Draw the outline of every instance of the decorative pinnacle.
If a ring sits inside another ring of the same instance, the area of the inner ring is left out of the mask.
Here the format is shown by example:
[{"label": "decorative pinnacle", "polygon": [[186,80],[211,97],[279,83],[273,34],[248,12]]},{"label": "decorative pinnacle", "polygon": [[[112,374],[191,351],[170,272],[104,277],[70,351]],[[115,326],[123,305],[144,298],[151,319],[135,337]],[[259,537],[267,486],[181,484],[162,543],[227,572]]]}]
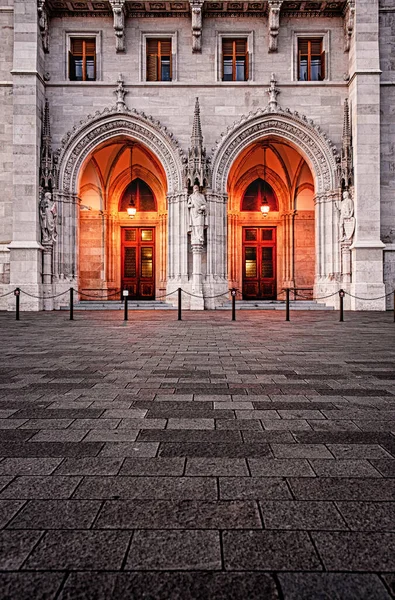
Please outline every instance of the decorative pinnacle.
[{"label": "decorative pinnacle", "polygon": [[266,92],[269,96],[269,102],[268,104],[269,112],[277,112],[278,105],[277,100],[277,96],[280,92],[276,85],[277,81],[274,73],[271,74],[270,86],[266,91]]},{"label": "decorative pinnacle", "polygon": [[49,105],[48,98],[46,98],[45,101],[43,118],[42,133],[42,139],[49,143],[51,142],[50,124],[49,109]]},{"label": "decorative pinnacle", "polygon": [[199,99],[200,98],[196,97],[195,104],[194,116],[192,132],[191,139],[191,147],[200,147],[203,142],[203,138],[201,126],[200,113]]},{"label": "decorative pinnacle", "polygon": [[343,143],[346,142],[350,143],[349,142],[351,135],[350,127],[349,112],[349,108],[348,101],[347,97],[344,101],[344,108],[343,129]]},{"label": "decorative pinnacle", "polygon": [[118,85],[114,93],[116,96],[116,108],[117,112],[122,112],[126,110],[127,110],[127,108],[125,102],[125,97],[128,92],[129,91],[125,89],[124,84],[124,80],[122,74],[120,73],[117,81]]}]

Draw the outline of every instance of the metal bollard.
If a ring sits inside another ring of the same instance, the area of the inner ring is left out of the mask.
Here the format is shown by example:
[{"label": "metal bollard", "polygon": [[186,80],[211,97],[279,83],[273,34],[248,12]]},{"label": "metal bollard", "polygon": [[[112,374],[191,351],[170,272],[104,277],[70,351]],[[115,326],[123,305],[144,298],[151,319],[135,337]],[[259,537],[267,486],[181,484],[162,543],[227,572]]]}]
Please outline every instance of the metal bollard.
[{"label": "metal bollard", "polygon": [[340,306],[340,317],[339,321],[342,322],[344,321],[344,299],[345,293],[343,289],[339,290]]},{"label": "metal bollard", "polygon": [[128,299],[129,291],[127,290],[123,290],[122,293],[124,301],[124,321],[128,321]]},{"label": "metal bollard", "polygon": [[232,321],[235,321],[236,319],[236,291],[238,291],[234,288],[233,287],[231,291],[232,301]]},{"label": "metal bollard", "polygon": [[14,290],[14,294],[16,299],[16,320],[19,321],[20,319],[20,288],[18,287]]},{"label": "metal bollard", "polygon": [[73,300],[74,293],[74,289],[71,287],[69,291],[70,293],[69,303],[70,315],[70,320],[74,320],[73,314],[74,304],[74,298]]},{"label": "metal bollard", "polygon": [[286,288],[285,293],[286,291],[286,321],[290,321],[290,288]]},{"label": "metal bollard", "polygon": [[179,287],[177,291],[178,293],[178,321],[181,321],[182,319],[182,289],[180,288]]}]

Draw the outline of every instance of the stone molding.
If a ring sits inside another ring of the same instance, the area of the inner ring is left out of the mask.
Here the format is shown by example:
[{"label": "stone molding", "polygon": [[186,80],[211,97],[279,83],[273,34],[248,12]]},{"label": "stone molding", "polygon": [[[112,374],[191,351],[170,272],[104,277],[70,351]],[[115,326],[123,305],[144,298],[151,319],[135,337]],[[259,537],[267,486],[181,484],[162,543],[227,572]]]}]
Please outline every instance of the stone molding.
[{"label": "stone molding", "polygon": [[282,109],[278,106],[275,113],[269,112],[269,108],[258,110],[243,117],[237,121],[225,132],[212,150],[212,188],[221,191],[226,192],[228,175],[234,161],[241,151],[251,144],[269,136],[286,140],[303,155],[311,170],[315,181],[315,189],[317,195],[324,192],[338,188],[338,180],[337,169],[340,159],[337,149],[324,132],[311,120],[297,112],[292,113],[289,109]]},{"label": "stone molding", "polygon": [[160,122],[145,114],[134,109],[130,110],[126,108],[121,112],[117,112],[116,106],[99,111],[83,120],[64,136],[60,148],[57,153],[58,175],[57,188],[64,192],[77,193],[77,182],[80,169],[87,156],[100,144],[121,136],[135,139],[145,145],[159,158],[166,173],[169,194],[183,188],[183,171],[186,158],[175,137]]}]

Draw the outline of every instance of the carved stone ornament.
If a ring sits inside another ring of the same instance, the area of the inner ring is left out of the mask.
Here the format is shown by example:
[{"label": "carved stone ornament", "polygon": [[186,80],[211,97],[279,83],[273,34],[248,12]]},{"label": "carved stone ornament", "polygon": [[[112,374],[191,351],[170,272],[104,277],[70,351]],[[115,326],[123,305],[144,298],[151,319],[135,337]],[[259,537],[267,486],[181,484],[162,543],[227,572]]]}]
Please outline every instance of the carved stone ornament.
[{"label": "carved stone ornament", "polygon": [[277,52],[278,48],[278,38],[280,22],[280,10],[284,0],[268,0],[269,14],[268,22],[269,28],[269,45],[268,52]]},{"label": "carved stone ornament", "polygon": [[118,84],[116,90],[114,90],[114,94],[116,95],[116,110],[118,113],[123,112],[128,110],[125,101],[125,97],[128,92],[125,88],[124,86],[124,82],[122,74],[119,74],[117,82]]},{"label": "carved stone ornament", "polygon": [[189,210],[189,225],[188,230],[191,234],[191,242],[192,246],[197,245],[202,245],[204,242],[204,230],[207,226],[207,205],[205,197],[199,190],[199,186],[194,184],[193,193],[189,196],[187,205]]},{"label": "carved stone ornament", "polygon": [[125,23],[125,0],[109,0],[112,8],[114,19],[113,25],[115,33],[116,39],[116,53],[125,52],[125,39],[124,35]]},{"label": "carved stone ornament", "polygon": [[38,8],[37,6],[38,14],[38,22],[42,40],[43,49],[45,53],[49,53],[49,20],[47,8],[46,0],[38,0]]},{"label": "carved stone ornament", "polygon": [[343,122],[342,141],[341,160],[339,164],[339,177],[341,189],[347,189],[353,185],[353,164],[352,145],[351,130],[348,99],[346,98],[344,101]]},{"label": "carved stone ornament", "polygon": [[276,85],[277,82],[275,77],[275,73],[271,74],[270,86],[266,91],[267,95],[268,93],[269,98],[268,111],[274,113],[275,111],[276,113],[278,108],[277,97],[280,92]]},{"label": "carved stone ornament", "polygon": [[52,199],[52,193],[48,191],[42,194],[39,205],[39,211],[41,234],[41,241],[43,245],[52,245],[57,237],[57,231],[56,226],[57,216],[56,203]]},{"label": "carved stone ornament", "polygon": [[185,170],[185,179],[186,187],[191,188],[196,182],[199,186],[206,187],[209,180],[209,162],[206,153],[206,149],[203,145],[203,138],[201,125],[199,100],[197,97],[195,103],[194,117],[191,138],[191,144],[188,153],[188,161]]},{"label": "carved stone ornament", "polygon": [[202,8],[205,0],[189,0],[191,8],[192,22],[192,53],[200,53],[202,50]]},{"label": "carved stone ornament", "polygon": [[315,193],[317,195],[339,188],[337,167],[340,159],[336,148],[325,133],[314,122],[303,115],[277,106],[276,113],[270,113],[270,103],[266,109],[259,109],[244,116],[236,122],[225,132],[212,150],[211,168],[212,172],[212,180],[211,185],[216,191],[226,193],[228,174],[235,159],[241,152],[251,144],[270,136],[280,137],[287,141],[302,154],[311,169],[315,183]]},{"label": "carved stone ornament", "polygon": [[173,134],[157,120],[152,117],[134,109],[130,110],[125,106],[123,114],[118,114],[116,106],[95,112],[94,116],[90,114],[63,137],[61,146],[56,155],[58,167],[57,189],[65,193],[77,193],[79,171],[86,157],[100,144],[113,138],[126,137],[142,143],[156,155],[164,168],[167,177],[168,195],[183,189],[183,175],[186,158]]},{"label": "carved stone ornament", "polygon": [[351,240],[353,236],[355,228],[354,203],[350,191],[347,189],[342,192],[342,199],[335,204],[339,212],[339,240],[340,242]]},{"label": "carved stone ornament", "polygon": [[352,34],[354,29],[355,15],[355,0],[348,0],[346,4],[344,16],[344,22],[345,44],[344,51],[349,53],[350,47]]}]

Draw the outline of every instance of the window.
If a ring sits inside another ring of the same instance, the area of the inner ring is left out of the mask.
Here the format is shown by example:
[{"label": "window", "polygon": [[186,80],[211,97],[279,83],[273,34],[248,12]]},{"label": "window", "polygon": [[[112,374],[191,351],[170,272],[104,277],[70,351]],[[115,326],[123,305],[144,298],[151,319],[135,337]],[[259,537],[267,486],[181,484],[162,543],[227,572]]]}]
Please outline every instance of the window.
[{"label": "window", "polygon": [[247,38],[241,38],[235,39],[227,38],[222,38],[222,81],[244,81],[248,80],[248,69],[249,59],[247,49]]},{"label": "window", "polygon": [[270,211],[278,211],[278,203],[276,195],[272,187],[262,179],[258,178],[248,186],[243,196],[241,206],[241,211],[251,211],[260,212],[264,199],[270,207]]},{"label": "window", "polygon": [[323,50],[323,38],[314,38],[310,39],[306,38],[298,38],[298,79],[301,81],[321,81],[325,79],[325,53]]},{"label": "window", "polygon": [[147,39],[146,56],[146,69],[147,67],[146,77],[147,81],[172,81],[172,42],[171,38],[155,39]]},{"label": "window", "polygon": [[127,187],[121,199],[119,207],[119,212],[126,211],[128,207],[135,207],[138,212],[151,212],[156,211],[156,203],[154,195],[151,189],[144,181],[139,178],[135,178]]},{"label": "window", "polygon": [[70,40],[69,63],[69,79],[72,81],[96,81],[96,38],[71,37]]}]

